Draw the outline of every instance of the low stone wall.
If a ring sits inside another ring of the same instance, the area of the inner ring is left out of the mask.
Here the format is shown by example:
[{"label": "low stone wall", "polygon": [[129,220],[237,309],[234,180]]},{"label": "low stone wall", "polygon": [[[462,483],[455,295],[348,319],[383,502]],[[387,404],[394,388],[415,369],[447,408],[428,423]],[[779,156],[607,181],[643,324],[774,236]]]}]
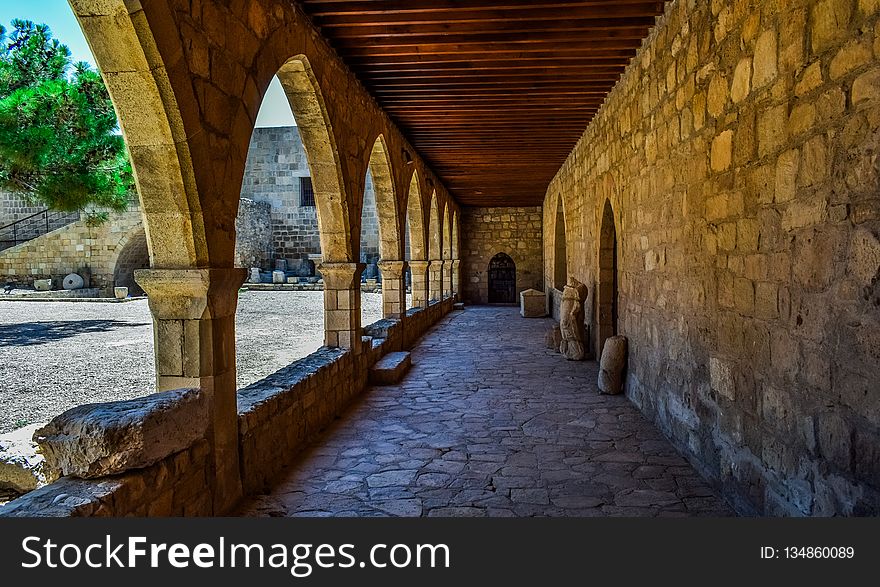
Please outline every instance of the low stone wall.
[{"label": "low stone wall", "polygon": [[[382,320],[364,329],[375,336],[364,336],[364,349],[357,355],[346,349],[325,348],[238,392],[240,461],[242,484],[246,494],[265,490],[292,463],[300,451],[336,418],[366,386],[369,368],[385,354],[411,346],[431,327],[452,309],[453,299],[449,298],[423,309],[410,309],[403,328],[399,320]],[[66,477],[0,507],[0,517],[149,516],[208,516],[226,513],[213,511],[211,449],[209,441],[199,440],[189,448],[172,455],[152,466],[117,476],[88,480]]]},{"label": "low stone wall", "polygon": [[386,338],[364,337],[364,348],[357,356],[348,350],[325,347],[266,378],[239,391],[238,398],[239,424],[239,449],[242,481],[245,493],[258,493],[268,489],[312,440],[361,393],[367,384],[369,368],[387,353],[409,347],[440,319],[452,309],[452,299],[448,298],[425,309],[412,309],[407,314],[406,327],[402,328],[399,320],[382,320],[364,330]]},{"label": "low stone wall", "polygon": [[66,477],[0,507],[0,517],[99,517],[149,516],[153,517],[172,516],[210,516],[213,512],[211,491],[210,459],[210,445],[204,438],[187,449],[179,452],[150,467],[118,476],[92,480]]}]

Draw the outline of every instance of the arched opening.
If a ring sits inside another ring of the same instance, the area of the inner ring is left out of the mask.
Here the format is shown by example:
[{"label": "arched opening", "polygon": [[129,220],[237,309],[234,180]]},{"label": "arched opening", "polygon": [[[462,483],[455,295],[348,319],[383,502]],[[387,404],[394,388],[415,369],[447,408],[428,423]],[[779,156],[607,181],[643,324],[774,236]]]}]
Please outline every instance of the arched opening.
[{"label": "arched opening", "polygon": [[613,208],[610,201],[606,200],[601,221],[598,264],[599,270],[599,279],[597,301],[598,308],[597,351],[600,357],[606,339],[617,334],[618,310],[618,274],[617,239]]},{"label": "arched opening", "polygon": [[300,55],[290,59],[279,69],[277,76],[284,90],[299,130],[311,175],[311,184],[317,216],[323,262],[349,262],[354,261],[352,252],[347,209],[338,150],[329,120],[326,114],[321,90],[305,55]]},{"label": "arched opening", "polygon": [[490,261],[488,271],[488,303],[509,304],[516,302],[516,267],[512,258],[508,255],[504,253],[497,253]]},{"label": "arched opening", "polygon": [[451,224],[448,201],[444,207],[443,215],[442,234],[442,258],[444,261],[441,283],[443,297],[449,297],[452,291],[451,274],[452,269],[451,264],[452,255],[451,236]]},{"label": "arched opening", "polygon": [[[390,290],[399,286],[398,277],[382,275],[379,266],[379,261],[401,261],[401,248],[398,206],[391,165],[384,136],[379,135],[373,146],[367,171],[361,217],[361,232],[360,261],[366,265],[363,276],[363,285],[361,293],[362,323],[366,325],[380,318],[398,317],[402,311],[398,303],[390,303]],[[389,303],[384,305],[383,294],[389,294]],[[378,292],[380,282],[383,293]],[[390,272],[395,270],[391,267],[386,267]]]},{"label": "arched opening", "polygon": [[568,279],[566,239],[566,230],[562,199],[560,194],[557,204],[557,209],[555,223],[554,252],[554,285],[555,289],[562,291]]},{"label": "arched opening", "polygon": [[442,273],[440,269],[436,264],[442,259],[442,249],[440,220],[438,198],[436,191],[434,191],[431,198],[429,223],[428,234],[429,236],[428,257],[431,262],[428,292],[428,296],[431,301],[437,301],[442,299]]},{"label": "arched opening", "polygon": [[121,250],[119,251],[114,269],[114,287],[127,287],[130,296],[140,296],[144,294],[143,289],[134,281],[134,270],[149,268],[150,260],[145,230],[142,225],[132,232],[124,243],[120,243]]},{"label": "arched opening", "polygon": [[415,170],[412,175],[407,196],[406,217],[406,229],[405,260],[410,263],[408,271],[408,282],[411,293],[409,307],[418,307],[424,303],[426,291],[417,291],[427,283],[426,270],[421,264],[427,260],[426,240],[422,199],[418,170]]}]

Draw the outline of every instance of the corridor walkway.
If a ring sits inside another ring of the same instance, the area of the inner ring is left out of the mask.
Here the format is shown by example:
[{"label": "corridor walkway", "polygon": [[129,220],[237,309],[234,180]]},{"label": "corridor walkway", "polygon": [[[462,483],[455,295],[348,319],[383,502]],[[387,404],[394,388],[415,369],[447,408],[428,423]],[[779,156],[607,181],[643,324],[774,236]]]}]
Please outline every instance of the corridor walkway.
[{"label": "corridor walkway", "polygon": [[368,388],[361,399],[315,443],[270,494],[246,502],[239,513],[248,516],[580,516],[732,515],[729,509],[663,437],[624,397],[601,396],[596,391],[597,365],[593,362],[568,362],[544,346],[544,333],[552,322],[548,319],[522,319],[514,307],[468,307],[465,311],[452,313],[427,335],[413,351],[413,368],[400,385]]}]

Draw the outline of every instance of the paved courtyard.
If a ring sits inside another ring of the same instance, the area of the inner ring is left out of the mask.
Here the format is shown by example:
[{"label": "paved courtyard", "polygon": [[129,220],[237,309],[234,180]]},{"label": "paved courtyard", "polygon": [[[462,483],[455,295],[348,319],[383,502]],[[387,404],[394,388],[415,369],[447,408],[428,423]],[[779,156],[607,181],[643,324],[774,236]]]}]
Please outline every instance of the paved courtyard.
[{"label": "paved courtyard", "polygon": [[671,445],[624,397],[599,396],[596,389],[597,367],[594,362],[569,362],[543,346],[544,333],[552,321],[545,319],[522,319],[514,307],[471,307],[446,317],[413,351],[413,368],[400,385],[369,388],[360,401],[317,441],[269,494],[247,501],[238,513],[251,516],[721,516],[732,513]]},{"label": "paved courtyard", "polygon": [[[154,392],[154,368],[152,323],[147,301],[142,300],[123,303],[73,302],[0,301],[0,434],[30,424],[42,423],[69,408],[85,403],[129,399]],[[246,386],[311,353],[323,344],[323,292],[243,292],[240,297],[237,318],[237,375],[239,387]],[[363,323],[368,324],[381,318],[381,294],[363,293]]]}]

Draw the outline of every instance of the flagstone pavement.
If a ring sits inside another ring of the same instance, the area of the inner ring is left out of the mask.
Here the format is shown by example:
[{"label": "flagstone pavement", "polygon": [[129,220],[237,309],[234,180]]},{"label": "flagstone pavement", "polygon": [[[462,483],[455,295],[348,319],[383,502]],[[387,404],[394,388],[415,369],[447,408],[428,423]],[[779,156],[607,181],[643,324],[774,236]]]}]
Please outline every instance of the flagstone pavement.
[{"label": "flagstone pavement", "polygon": [[728,516],[733,513],[657,429],[623,396],[599,396],[596,385],[598,365],[594,362],[570,362],[544,346],[544,334],[552,323],[551,319],[523,319],[514,307],[474,306],[447,316],[412,350],[413,368],[399,385],[373,386],[304,453],[270,493],[246,500],[237,514],[245,516]]}]

